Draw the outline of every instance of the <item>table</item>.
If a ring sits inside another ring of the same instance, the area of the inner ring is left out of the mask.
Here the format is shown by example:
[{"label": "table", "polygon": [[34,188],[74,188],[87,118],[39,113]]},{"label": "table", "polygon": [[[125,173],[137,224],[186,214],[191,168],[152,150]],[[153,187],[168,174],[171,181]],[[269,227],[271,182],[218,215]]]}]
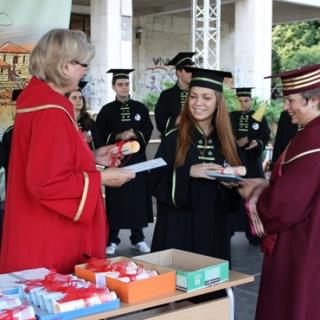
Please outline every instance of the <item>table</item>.
[{"label": "table", "polygon": [[[241,273],[231,270],[229,276],[229,280],[225,282],[201,289],[189,292],[185,292],[178,290],[173,294],[159,297],[151,300],[146,300],[140,303],[132,304],[121,303],[120,308],[106,312],[91,315],[79,318],[85,320],[111,319],[113,317],[126,315],[126,319],[173,320],[181,319],[188,320],[207,320],[211,319],[224,320],[234,320],[234,300],[232,287],[255,281],[253,276]],[[221,298],[206,302],[197,304],[193,304],[186,301],[186,299],[203,295],[212,292],[224,289],[227,291],[227,297]],[[156,314],[154,309],[151,315],[150,308],[157,307]]]}]

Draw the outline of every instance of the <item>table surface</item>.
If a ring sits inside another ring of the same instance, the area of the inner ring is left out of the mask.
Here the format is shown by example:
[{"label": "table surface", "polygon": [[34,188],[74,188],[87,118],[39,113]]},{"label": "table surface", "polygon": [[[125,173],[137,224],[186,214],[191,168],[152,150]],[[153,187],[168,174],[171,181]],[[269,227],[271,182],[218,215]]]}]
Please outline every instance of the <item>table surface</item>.
[{"label": "table surface", "polygon": [[195,290],[190,292],[186,292],[177,290],[173,294],[162,296],[141,302],[132,304],[122,303],[121,301],[120,308],[105,312],[90,315],[79,318],[80,319],[92,320],[96,320],[106,318],[113,317],[126,314],[161,305],[190,298],[193,297],[212,292],[232,287],[248,283],[254,281],[254,277],[250,275],[245,274],[230,270],[229,275],[229,280],[227,281],[204,288]]}]

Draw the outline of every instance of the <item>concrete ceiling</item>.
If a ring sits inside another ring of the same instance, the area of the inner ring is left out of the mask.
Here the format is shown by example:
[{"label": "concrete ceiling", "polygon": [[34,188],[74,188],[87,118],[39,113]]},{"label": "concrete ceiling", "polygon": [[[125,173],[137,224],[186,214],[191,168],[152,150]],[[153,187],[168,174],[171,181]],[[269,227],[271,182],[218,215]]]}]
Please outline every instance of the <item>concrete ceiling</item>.
[{"label": "concrete ceiling", "polygon": [[[149,15],[154,15],[167,13],[167,14],[171,13],[176,14],[182,13],[187,11],[189,12],[192,5],[192,0],[132,0],[133,8],[133,14],[135,17]],[[90,6],[90,0],[74,0],[71,2],[75,5]],[[234,2],[234,0],[221,0],[222,4]]]},{"label": "concrete ceiling", "polygon": [[[312,5],[313,1],[319,2],[320,0],[308,0],[309,4],[307,5],[302,5],[303,0],[274,0],[273,9],[273,24],[293,22],[294,21],[316,20],[320,20],[320,5]],[[133,16],[138,17],[150,15],[163,15],[170,14],[176,16],[190,16],[190,12],[192,3],[192,0],[132,0],[133,8]],[[234,2],[237,0],[221,0],[222,5],[222,16],[227,19],[226,15],[233,17],[234,15]],[[90,6],[90,0],[72,0],[73,5],[88,7]]]}]

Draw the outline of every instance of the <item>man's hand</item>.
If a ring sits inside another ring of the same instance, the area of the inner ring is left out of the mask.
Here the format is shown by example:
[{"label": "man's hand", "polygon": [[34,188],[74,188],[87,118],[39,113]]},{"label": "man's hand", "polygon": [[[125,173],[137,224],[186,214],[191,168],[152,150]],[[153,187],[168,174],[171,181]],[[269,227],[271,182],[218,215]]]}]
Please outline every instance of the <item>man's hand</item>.
[{"label": "man's hand", "polygon": [[132,128],[130,129],[117,134],[117,138],[121,140],[127,141],[128,140],[137,138],[136,134],[135,134],[133,129]]},{"label": "man's hand", "polygon": [[252,140],[249,145],[249,146],[244,149],[249,150],[250,150],[254,148],[258,147],[258,142],[256,140]]},{"label": "man's hand", "polygon": [[249,143],[249,140],[247,136],[245,137],[243,137],[237,140],[236,141],[236,142],[239,147],[243,147]]}]

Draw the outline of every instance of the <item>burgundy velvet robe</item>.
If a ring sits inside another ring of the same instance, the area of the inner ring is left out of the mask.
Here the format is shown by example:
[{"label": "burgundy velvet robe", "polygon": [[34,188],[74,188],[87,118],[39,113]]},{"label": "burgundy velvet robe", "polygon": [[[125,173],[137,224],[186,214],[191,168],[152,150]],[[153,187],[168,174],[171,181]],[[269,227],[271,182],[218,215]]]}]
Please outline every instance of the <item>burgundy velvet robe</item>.
[{"label": "burgundy velvet robe", "polygon": [[15,120],[10,162],[0,265],[0,273],[31,268],[42,267],[53,268],[62,273],[72,272],[74,265],[84,261],[83,254],[101,258],[105,257],[106,229],[107,225],[101,191],[101,181],[100,174],[96,169],[93,155],[76,126],[72,104],[63,96],[54,91],[45,83],[33,77],[28,87],[22,92],[17,102],[17,114]]},{"label": "burgundy velvet robe", "polygon": [[278,236],[272,256],[265,256],[263,266],[256,316],[256,320],[305,320],[318,319],[320,314],[320,151],[294,159],[292,158],[308,150],[320,148],[320,116],[306,125],[304,129],[296,134],[289,146],[285,156],[284,162],[281,166],[281,176],[275,173],[281,164],[277,163],[269,186],[263,192],[259,198],[257,205],[258,212],[265,227],[267,233],[277,233]]}]

